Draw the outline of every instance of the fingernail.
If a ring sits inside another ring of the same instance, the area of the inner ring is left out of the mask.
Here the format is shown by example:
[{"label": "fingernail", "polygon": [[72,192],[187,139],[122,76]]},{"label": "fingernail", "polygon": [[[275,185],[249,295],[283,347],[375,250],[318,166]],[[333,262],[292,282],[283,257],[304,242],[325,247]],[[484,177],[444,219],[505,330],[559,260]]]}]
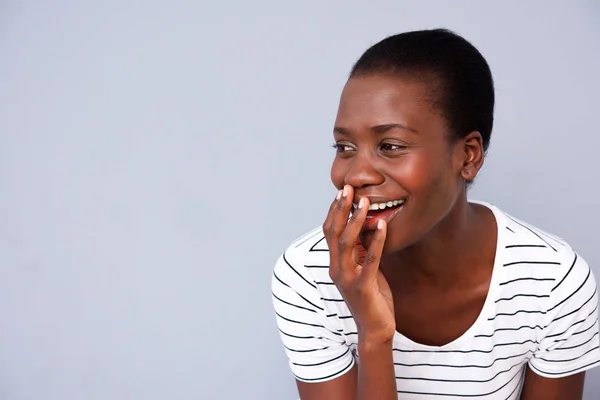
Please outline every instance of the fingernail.
[{"label": "fingernail", "polygon": [[348,190],[346,184],[343,189],[343,197],[346,197],[348,193]]},{"label": "fingernail", "polygon": [[358,209],[361,209],[364,205],[364,198],[361,197],[358,204]]},{"label": "fingernail", "polygon": [[340,199],[342,195],[342,191],[340,190],[339,190],[336,196],[336,200],[339,200]]},{"label": "fingernail", "polygon": [[380,230],[384,227],[383,226],[384,223],[382,219],[380,219],[377,224],[377,229]]}]

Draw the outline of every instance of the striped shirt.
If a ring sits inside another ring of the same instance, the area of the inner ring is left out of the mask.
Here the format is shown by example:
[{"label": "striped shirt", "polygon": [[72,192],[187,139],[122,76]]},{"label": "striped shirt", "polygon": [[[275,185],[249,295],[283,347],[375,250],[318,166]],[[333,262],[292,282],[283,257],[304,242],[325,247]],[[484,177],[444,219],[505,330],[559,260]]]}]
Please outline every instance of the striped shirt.
[{"label": "striped shirt", "polygon": [[[552,378],[566,376],[587,370],[600,364],[600,347],[596,280],[586,261],[564,241],[511,216],[489,203],[477,202],[490,208],[494,213],[498,227],[497,251],[488,295],[478,318],[462,336],[443,346],[431,346],[417,343],[397,332],[393,341],[393,355],[397,390],[400,399],[444,398],[519,399],[527,365],[539,375]],[[350,370],[359,360],[357,327],[347,306],[329,276],[329,253],[322,229],[318,228],[295,240],[279,258],[275,266],[272,281],[272,296],[276,321],[292,373],[301,382],[322,382],[336,378]]]}]

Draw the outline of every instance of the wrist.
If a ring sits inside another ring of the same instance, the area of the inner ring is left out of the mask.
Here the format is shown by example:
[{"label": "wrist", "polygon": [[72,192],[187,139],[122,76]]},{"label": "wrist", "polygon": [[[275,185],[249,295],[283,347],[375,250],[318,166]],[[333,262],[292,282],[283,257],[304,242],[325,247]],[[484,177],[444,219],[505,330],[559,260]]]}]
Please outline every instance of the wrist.
[{"label": "wrist", "polygon": [[362,339],[359,334],[358,347],[359,352],[366,353],[364,352],[373,353],[377,353],[383,351],[392,351],[393,345],[393,338],[370,338],[366,337]]},{"label": "wrist", "polygon": [[358,328],[358,345],[361,346],[362,345],[367,348],[382,348],[391,347],[392,345],[395,332],[395,329],[391,330],[379,331],[375,332],[362,329]]}]

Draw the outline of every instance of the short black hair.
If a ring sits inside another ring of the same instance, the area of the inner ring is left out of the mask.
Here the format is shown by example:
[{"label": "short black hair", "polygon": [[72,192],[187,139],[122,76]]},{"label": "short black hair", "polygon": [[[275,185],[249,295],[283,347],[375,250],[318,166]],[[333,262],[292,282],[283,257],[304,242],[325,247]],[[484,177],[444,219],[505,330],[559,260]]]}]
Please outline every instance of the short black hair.
[{"label": "short black hair", "polygon": [[433,104],[445,118],[449,129],[456,139],[463,138],[473,131],[478,131],[482,137],[484,152],[488,149],[493,126],[495,97],[493,78],[488,64],[480,52],[466,39],[447,29],[432,29],[406,32],[387,37],[369,48],[364,53],[355,63],[350,74],[350,78],[360,76],[382,73],[404,73],[421,75],[425,78],[432,78],[436,85]]}]

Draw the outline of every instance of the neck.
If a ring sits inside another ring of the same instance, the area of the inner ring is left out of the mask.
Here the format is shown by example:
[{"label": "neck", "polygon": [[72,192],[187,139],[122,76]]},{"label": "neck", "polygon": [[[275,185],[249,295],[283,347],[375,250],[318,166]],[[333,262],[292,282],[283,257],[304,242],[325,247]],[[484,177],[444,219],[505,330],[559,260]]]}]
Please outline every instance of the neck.
[{"label": "neck", "polygon": [[[473,268],[479,266],[488,267],[493,264],[493,260],[495,253],[495,229],[489,229],[491,223],[495,224],[495,219],[490,211],[484,207],[468,203],[466,199],[459,199],[447,215],[436,226],[417,242],[396,253],[386,256],[382,263],[382,271],[392,286],[396,282],[410,282],[421,285],[434,286],[440,288],[449,288],[466,281],[470,281],[477,275]],[[485,251],[490,247],[493,242],[493,251]]]}]

